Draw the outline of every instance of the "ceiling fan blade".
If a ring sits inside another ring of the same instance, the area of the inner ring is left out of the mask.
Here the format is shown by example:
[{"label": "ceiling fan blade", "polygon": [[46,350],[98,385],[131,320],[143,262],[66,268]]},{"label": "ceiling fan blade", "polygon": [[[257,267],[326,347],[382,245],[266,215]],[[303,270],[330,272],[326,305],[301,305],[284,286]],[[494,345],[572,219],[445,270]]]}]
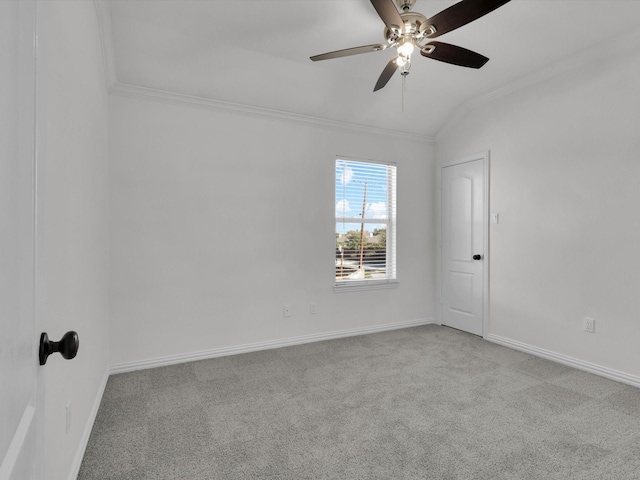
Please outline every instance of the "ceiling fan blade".
[{"label": "ceiling fan blade", "polygon": [[435,33],[426,36],[430,38],[434,38],[458,28],[471,22],[487,14],[509,2],[511,0],[462,0],[432,17],[425,22],[426,25],[432,25],[435,29]]},{"label": "ceiling fan blade", "polygon": [[387,44],[375,44],[371,45],[350,48],[322,54],[310,57],[311,61],[315,61],[331,59],[360,54],[379,51],[383,50],[387,48]]},{"label": "ceiling fan blade", "polygon": [[404,23],[392,0],[371,0],[371,2],[380,17],[390,31],[398,30],[402,30]]},{"label": "ceiling fan blade", "polygon": [[394,56],[385,67],[378,80],[374,88],[374,92],[379,90],[383,88],[388,82],[398,68],[396,61],[399,55]]},{"label": "ceiling fan blade", "polygon": [[[420,51],[421,55],[425,57],[460,66],[479,69],[489,61],[489,58],[467,49],[446,43],[434,41],[424,46]],[[429,47],[434,47],[433,49]]]}]

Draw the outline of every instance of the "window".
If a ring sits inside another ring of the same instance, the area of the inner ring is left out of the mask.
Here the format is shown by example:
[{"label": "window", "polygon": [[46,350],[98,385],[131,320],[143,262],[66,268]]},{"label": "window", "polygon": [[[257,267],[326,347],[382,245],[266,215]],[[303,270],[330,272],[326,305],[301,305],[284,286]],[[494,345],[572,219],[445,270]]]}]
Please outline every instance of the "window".
[{"label": "window", "polygon": [[339,159],[335,162],[335,233],[336,237],[335,262],[335,273],[336,291],[357,288],[390,287],[396,283],[396,230],[396,164],[367,161]]}]

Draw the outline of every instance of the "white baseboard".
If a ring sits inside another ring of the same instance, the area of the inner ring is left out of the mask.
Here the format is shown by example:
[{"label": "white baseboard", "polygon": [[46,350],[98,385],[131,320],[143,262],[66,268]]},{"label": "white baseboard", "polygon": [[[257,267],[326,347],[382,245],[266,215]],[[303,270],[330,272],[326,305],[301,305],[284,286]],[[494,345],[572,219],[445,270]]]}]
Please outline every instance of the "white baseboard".
[{"label": "white baseboard", "polygon": [[558,353],[492,334],[483,337],[487,340],[517,350],[560,363],[591,373],[640,388],[640,377],[605,367]]},{"label": "white baseboard", "polygon": [[89,440],[91,433],[104,393],[110,372],[107,370],[104,375],[93,405],[83,433],[80,441],[79,446],[70,469],[69,480],[76,480],[81,466],[82,462]]},{"label": "white baseboard", "polygon": [[144,360],[116,364],[111,367],[110,374],[122,373],[145,369],[219,357],[302,344],[345,337],[362,335],[379,332],[405,328],[435,323],[434,317],[414,320],[397,322],[387,324],[355,328],[322,333],[299,336],[240,345],[167,356]]}]

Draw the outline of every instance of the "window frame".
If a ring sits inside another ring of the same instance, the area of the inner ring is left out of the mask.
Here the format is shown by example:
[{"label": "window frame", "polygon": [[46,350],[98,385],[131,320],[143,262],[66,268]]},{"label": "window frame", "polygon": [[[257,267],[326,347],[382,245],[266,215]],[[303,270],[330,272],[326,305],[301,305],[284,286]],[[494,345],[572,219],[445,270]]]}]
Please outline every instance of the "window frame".
[{"label": "window frame", "polygon": [[[335,243],[335,236],[338,232],[337,224],[341,223],[348,224],[363,224],[386,225],[386,253],[385,257],[386,277],[382,278],[354,280],[337,280],[334,272],[334,292],[338,293],[342,292],[396,288],[399,283],[397,271],[397,162],[376,160],[341,156],[336,156],[334,160],[334,251],[336,250]],[[346,163],[354,163],[380,165],[387,167],[387,196],[386,200],[387,214],[387,219],[374,218],[348,217],[338,216],[335,211],[338,201],[339,193],[337,189],[338,179],[338,166],[341,161]]]}]

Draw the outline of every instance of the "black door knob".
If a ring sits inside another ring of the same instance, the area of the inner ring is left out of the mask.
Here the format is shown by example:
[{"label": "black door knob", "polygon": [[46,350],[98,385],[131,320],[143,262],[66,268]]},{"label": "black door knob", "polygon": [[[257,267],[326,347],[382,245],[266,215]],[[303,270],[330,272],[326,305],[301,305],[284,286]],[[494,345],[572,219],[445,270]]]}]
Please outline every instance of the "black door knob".
[{"label": "black door knob", "polygon": [[74,331],[68,331],[59,342],[53,342],[49,340],[47,333],[42,333],[40,338],[39,357],[40,365],[45,365],[49,355],[56,352],[60,353],[62,357],[68,360],[72,359],[76,356],[79,346],[79,339],[78,334]]},{"label": "black door knob", "polygon": [[480,260],[482,259],[482,255],[478,254],[476,254],[472,256],[473,260]]}]

